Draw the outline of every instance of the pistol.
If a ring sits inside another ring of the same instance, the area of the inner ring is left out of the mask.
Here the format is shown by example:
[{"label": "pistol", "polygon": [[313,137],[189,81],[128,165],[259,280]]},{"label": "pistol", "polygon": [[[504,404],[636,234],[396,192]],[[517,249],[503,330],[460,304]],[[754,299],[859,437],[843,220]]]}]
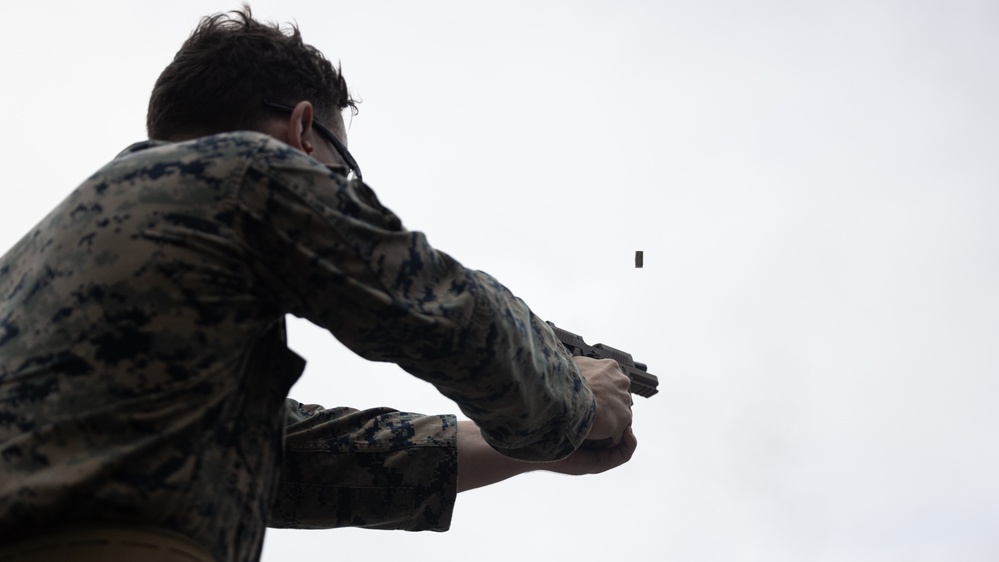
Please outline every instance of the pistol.
[{"label": "pistol", "polygon": [[590,346],[580,336],[559,328],[553,322],[548,322],[557,338],[573,356],[583,356],[600,359],[607,358],[615,360],[620,366],[623,372],[631,378],[630,393],[648,398],[657,393],[658,381],[657,377],[647,372],[647,366],[643,363],[635,362],[630,354],[615,348],[600,343]]}]

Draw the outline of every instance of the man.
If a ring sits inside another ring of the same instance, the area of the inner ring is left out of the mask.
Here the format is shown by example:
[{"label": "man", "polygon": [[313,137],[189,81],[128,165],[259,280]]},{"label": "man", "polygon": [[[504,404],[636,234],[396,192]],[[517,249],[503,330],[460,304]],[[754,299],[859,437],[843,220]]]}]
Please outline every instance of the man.
[{"label": "man", "polygon": [[[406,229],[361,180],[361,170],[347,150],[341,110],[355,107],[340,73],[293,28],[288,32],[256,22],[247,9],[204,19],[156,82],[146,121],[150,140],[134,145],[87,180],[0,259],[0,558],[74,560],[86,543],[106,559],[128,560],[142,552],[222,562],[258,560],[265,526],[448,529],[455,493],[536,469],[579,474],[604,471],[627,461],[635,449],[627,379],[613,362],[569,358],[546,324],[495,279],[470,270],[428,245],[423,235]],[[285,345],[284,315],[308,318],[368,360],[393,361],[453,399],[472,422],[387,410],[326,409],[285,399],[305,363]],[[586,440],[611,444],[608,448],[583,447]]]}]

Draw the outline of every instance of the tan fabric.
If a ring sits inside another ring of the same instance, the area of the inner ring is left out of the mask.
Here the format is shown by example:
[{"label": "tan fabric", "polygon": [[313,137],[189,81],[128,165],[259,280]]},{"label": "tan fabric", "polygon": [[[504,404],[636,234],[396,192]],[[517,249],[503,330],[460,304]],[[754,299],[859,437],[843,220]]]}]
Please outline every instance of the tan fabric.
[{"label": "tan fabric", "polygon": [[203,547],[180,534],[164,529],[152,527],[122,527],[96,526],[71,529],[33,537],[7,545],[0,545],[0,562],[211,562],[216,562]]}]

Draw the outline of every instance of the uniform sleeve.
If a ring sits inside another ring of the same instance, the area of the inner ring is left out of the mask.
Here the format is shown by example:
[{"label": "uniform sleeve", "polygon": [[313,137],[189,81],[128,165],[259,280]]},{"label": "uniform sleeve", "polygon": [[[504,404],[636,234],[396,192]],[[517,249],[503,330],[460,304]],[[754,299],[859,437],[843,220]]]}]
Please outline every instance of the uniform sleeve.
[{"label": "uniform sleeve", "polygon": [[503,454],[523,460],[552,460],[564,457],[581,444],[593,422],[593,396],[549,326],[498,281],[485,273],[468,269],[448,255],[433,248],[422,233],[406,230],[397,216],[380,204],[372,191],[362,182],[346,182],[343,177],[290,149],[287,154],[272,155],[249,166],[238,193],[241,233],[253,257],[253,275],[260,279],[259,291],[281,308],[325,328],[356,353],[370,360],[396,362],[406,371],[434,385],[480,427],[487,442]]},{"label": "uniform sleeve", "polygon": [[445,531],[449,528],[457,491],[456,419],[452,416],[427,416],[381,408],[362,411],[346,408],[325,409],[316,405],[304,405],[290,399],[285,402],[287,423],[285,457],[268,523],[269,527],[314,529],[346,526],[409,531]]}]

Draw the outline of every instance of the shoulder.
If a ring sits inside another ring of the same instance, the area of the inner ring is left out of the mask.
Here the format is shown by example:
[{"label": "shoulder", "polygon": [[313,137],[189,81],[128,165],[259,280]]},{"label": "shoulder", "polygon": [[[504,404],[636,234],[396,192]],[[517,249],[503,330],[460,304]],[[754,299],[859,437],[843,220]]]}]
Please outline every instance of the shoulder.
[{"label": "shoulder", "polygon": [[146,141],[135,143],[120,153],[111,164],[117,169],[154,167],[154,172],[174,169],[184,172],[203,172],[226,173],[229,168],[244,168],[249,165],[264,167],[287,165],[308,167],[323,166],[315,160],[298,150],[266,134],[252,131],[237,131],[211,135],[180,142]]}]

